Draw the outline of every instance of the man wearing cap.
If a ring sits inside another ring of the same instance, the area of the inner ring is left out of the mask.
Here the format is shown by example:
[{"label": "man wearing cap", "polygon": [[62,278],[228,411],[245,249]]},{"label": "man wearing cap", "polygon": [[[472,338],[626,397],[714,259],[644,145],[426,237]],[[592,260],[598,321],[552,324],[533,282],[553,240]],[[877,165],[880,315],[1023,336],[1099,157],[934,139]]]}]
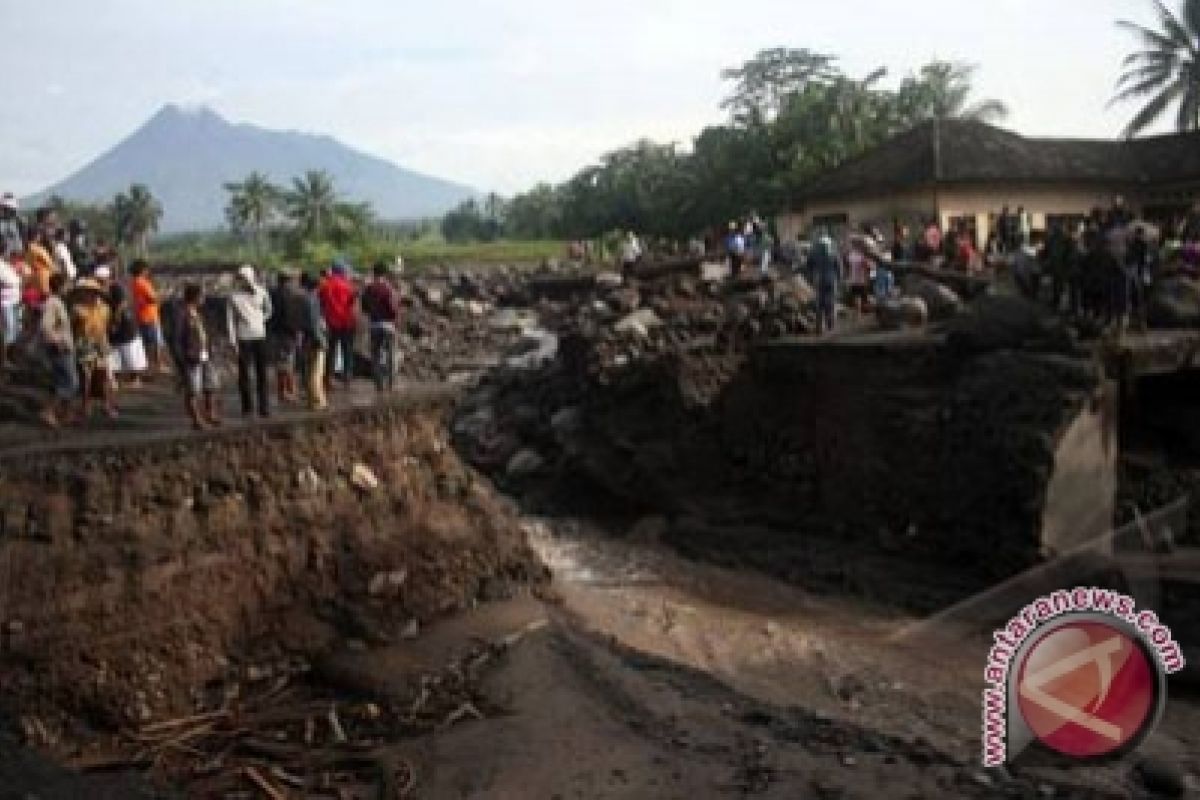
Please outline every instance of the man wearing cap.
[{"label": "man wearing cap", "polygon": [[237,352],[238,379],[243,415],[250,416],[255,410],[250,384],[250,372],[253,367],[258,413],[263,419],[270,415],[268,379],[267,321],[273,314],[269,295],[258,282],[254,268],[245,264],[238,271],[236,285],[229,299],[227,313],[230,340]]},{"label": "man wearing cap", "polygon": [[353,376],[355,334],[357,326],[356,303],[356,292],[348,277],[349,269],[345,261],[339,259],[333,264],[330,276],[320,285],[319,296],[322,310],[329,333],[330,347],[327,363],[327,370],[331,378],[340,360],[343,384],[348,387]]}]

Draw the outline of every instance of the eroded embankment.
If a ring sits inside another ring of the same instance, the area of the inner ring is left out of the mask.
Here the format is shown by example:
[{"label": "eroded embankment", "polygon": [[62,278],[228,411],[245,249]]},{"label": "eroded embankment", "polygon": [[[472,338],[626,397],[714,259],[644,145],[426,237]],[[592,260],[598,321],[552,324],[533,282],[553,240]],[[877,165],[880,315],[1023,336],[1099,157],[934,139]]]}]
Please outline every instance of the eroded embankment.
[{"label": "eroded embankment", "polygon": [[0,700],[39,745],[53,745],[71,720],[102,728],[124,727],[193,711],[205,705],[204,688],[248,668],[245,653],[316,653],[340,633],[367,641],[385,640],[401,627],[424,623],[544,574],[510,511],[457,457],[446,441],[443,403],[403,404],[338,415],[316,422],[231,431],[207,438],[0,460],[0,511],[3,521],[0,549]]},{"label": "eroded embankment", "polygon": [[[683,552],[723,564],[755,566],[803,585],[862,594],[916,608],[935,608],[1039,562],[1047,548],[1047,520],[1057,520],[1054,478],[1068,468],[1076,473],[1099,513],[1092,536],[1111,524],[1112,493],[1089,476],[1113,471],[1115,443],[1104,440],[1114,422],[1104,408],[1099,366],[1057,326],[1020,301],[995,298],[944,336],[884,334],[784,341],[738,353],[695,350],[606,370],[595,367],[598,348],[566,340],[559,361],[536,374],[497,375],[466,401],[455,428],[463,453],[538,510],[616,509],[660,517],[654,531]],[[1083,416],[1088,457],[1061,458],[1066,435]],[[1074,535],[1086,536],[1078,517],[1072,517]]]}]

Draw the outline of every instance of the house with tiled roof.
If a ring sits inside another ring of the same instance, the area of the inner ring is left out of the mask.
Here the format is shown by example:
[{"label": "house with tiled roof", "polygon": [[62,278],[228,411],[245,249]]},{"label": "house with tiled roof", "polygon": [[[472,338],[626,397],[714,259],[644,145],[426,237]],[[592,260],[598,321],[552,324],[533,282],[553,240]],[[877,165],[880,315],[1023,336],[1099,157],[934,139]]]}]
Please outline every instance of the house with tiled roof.
[{"label": "house with tiled roof", "polygon": [[805,183],[777,224],[782,238],[793,238],[819,224],[837,228],[877,225],[888,233],[895,219],[910,225],[936,218],[944,226],[961,221],[974,228],[982,243],[1004,205],[1014,212],[1021,206],[1031,215],[1035,231],[1060,220],[1066,222],[1086,216],[1093,208],[1107,208],[1120,196],[1135,213],[1157,221],[1190,213],[1200,201],[1200,132],[1127,140],[1101,140],[1030,138],[980,122],[951,120],[927,122]]}]

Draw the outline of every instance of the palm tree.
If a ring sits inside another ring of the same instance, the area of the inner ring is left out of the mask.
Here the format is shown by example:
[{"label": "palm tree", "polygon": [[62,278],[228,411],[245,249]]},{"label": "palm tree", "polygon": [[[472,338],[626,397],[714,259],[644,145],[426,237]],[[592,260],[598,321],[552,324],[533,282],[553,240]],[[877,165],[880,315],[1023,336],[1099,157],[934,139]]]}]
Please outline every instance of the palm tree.
[{"label": "palm tree", "polygon": [[239,183],[226,183],[224,189],[230,193],[230,199],[225,211],[226,217],[235,232],[249,230],[253,234],[256,251],[261,255],[263,244],[263,235],[267,227],[276,217],[279,210],[282,194],[280,189],[269,182],[266,176],[255,170]]},{"label": "palm tree", "polygon": [[1159,0],[1152,0],[1162,26],[1157,30],[1127,21],[1119,21],[1118,25],[1134,34],[1144,49],[1131,54],[1123,60],[1124,71],[1117,85],[1117,93],[1111,103],[1148,99],[1125,129],[1124,136],[1132,137],[1143,131],[1161,117],[1173,104],[1177,105],[1175,127],[1178,132],[1200,131],[1200,0],[1183,0],[1179,14],[1174,13]]},{"label": "palm tree", "polygon": [[144,257],[147,253],[149,236],[158,230],[158,225],[163,213],[162,207],[144,184],[132,184],[127,193],[119,193],[114,199],[113,206],[118,242],[134,245],[138,253]]},{"label": "palm tree", "polygon": [[1000,122],[1008,116],[1010,110],[1002,101],[991,99],[970,103],[977,66],[958,62],[934,61],[921,68],[916,76],[911,76],[904,81],[897,94],[900,115],[907,118],[905,127],[927,119],[956,119],[990,123]]},{"label": "palm tree", "polygon": [[303,236],[320,238],[335,222],[337,198],[331,177],[324,170],[310,170],[302,177],[294,179],[292,191],[287,194],[286,199],[287,212]]}]

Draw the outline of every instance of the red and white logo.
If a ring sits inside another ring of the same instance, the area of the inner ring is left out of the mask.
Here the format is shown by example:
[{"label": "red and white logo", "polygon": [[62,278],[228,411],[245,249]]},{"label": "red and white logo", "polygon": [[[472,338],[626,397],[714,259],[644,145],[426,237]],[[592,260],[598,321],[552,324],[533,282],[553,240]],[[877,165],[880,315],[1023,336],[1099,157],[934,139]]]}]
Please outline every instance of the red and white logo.
[{"label": "red and white logo", "polygon": [[1085,759],[1112,756],[1136,747],[1154,725],[1164,701],[1157,664],[1141,638],[1116,621],[1088,618],[1067,619],[1040,632],[1025,652],[1013,676],[1020,715],[1034,737],[1048,748],[1070,757]]}]

